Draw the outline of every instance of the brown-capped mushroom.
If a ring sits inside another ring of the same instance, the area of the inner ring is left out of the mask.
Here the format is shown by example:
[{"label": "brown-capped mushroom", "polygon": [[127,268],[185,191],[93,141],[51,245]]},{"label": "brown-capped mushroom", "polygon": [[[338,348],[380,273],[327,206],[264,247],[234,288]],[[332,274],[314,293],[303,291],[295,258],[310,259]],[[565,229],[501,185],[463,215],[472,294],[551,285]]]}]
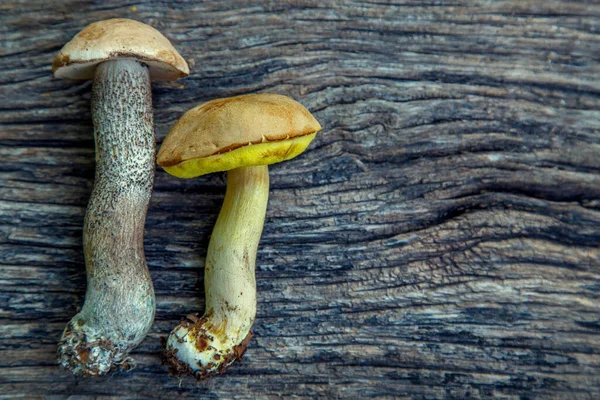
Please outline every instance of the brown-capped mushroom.
[{"label": "brown-capped mushroom", "polygon": [[171,129],[158,154],[158,162],[168,173],[178,177],[189,178],[217,171],[228,171],[227,189],[223,205],[212,234],[208,248],[205,269],[206,308],[203,316],[191,315],[172,331],[166,343],[165,357],[173,374],[193,374],[199,378],[222,372],[237,359],[241,359],[251,335],[250,331],[256,315],[256,297],[255,266],[257,250],[264,223],[269,191],[269,177],[267,165],[291,159],[303,152],[321,128],[315,118],[299,103],[285,96],[269,94],[257,94],[214,100],[189,110]]},{"label": "brown-capped mushroom", "polygon": [[155,167],[155,145],[151,87],[151,80],[173,80],[190,74],[188,65],[165,37],[152,27],[136,21],[125,19],[112,19],[94,23],[86,27],[61,49],[52,66],[55,77],[69,79],[93,79],[91,104],[96,152],[96,167],[94,187],[85,216],[83,238],[87,277],[87,290],[83,307],[66,326],[58,346],[58,362],[77,375],[93,376],[105,374],[114,366],[131,364],[128,353],[144,339],[153,322],[155,310],[154,290],[146,263],[143,246],[145,218],[153,186]]}]

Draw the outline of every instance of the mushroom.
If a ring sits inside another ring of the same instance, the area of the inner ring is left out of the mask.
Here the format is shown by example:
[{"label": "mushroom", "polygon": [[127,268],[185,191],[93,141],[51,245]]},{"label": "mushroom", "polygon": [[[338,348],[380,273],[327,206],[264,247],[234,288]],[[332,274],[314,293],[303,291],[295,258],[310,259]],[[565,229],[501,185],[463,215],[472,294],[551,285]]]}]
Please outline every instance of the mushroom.
[{"label": "mushroom", "polygon": [[85,216],[83,235],[83,242],[87,276],[87,290],[83,307],[66,326],[58,345],[58,363],[78,375],[95,376],[105,374],[114,366],[130,367],[132,361],[127,354],[145,338],[153,322],[155,310],[154,290],[144,255],[143,242],[145,218],[153,186],[155,167],[155,144],[150,80],[166,81],[189,75],[188,65],[165,37],[152,27],[136,21],[124,19],[111,19],[91,24],[80,32],[60,50],[52,65],[55,77],[80,80],[93,79],[91,104],[96,152],[96,169],[94,186]]},{"label": "mushroom", "polygon": [[218,171],[228,171],[226,192],[223,204],[211,237],[206,258],[205,275],[206,306],[204,315],[190,314],[172,331],[165,344],[164,358],[173,374],[189,374],[201,378],[222,372],[236,360],[240,360],[252,335],[251,330],[256,314],[256,293],[255,270],[256,254],[265,219],[269,187],[268,165],[291,159],[303,152],[321,128],[316,119],[299,103],[285,96],[270,94],[254,94],[214,100],[187,111],[170,131],[158,152],[158,163],[166,172],[177,177],[190,178]]}]

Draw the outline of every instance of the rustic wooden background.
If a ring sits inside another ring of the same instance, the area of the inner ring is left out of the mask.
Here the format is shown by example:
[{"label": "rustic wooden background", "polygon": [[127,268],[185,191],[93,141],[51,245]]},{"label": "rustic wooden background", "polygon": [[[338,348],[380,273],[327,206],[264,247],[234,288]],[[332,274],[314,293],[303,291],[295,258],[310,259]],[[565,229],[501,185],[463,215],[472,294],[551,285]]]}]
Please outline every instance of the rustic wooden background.
[{"label": "rustic wooden background", "polygon": [[[0,398],[65,398],[70,395],[183,398],[364,398],[368,397],[461,398],[600,398],[600,4],[595,1],[342,1],[163,1],[159,2],[3,0],[0,11]],[[157,139],[159,143],[182,113],[196,104],[215,98],[251,92],[277,92],[297,98],[314,113],[324,128],[307,153],[290,162],[271,168],[272,194],[257,264],[258,312],[255,333],[244,361],[224,375],[201,382],[170,377],[159,359],[160,340],[185,314],[203,309],[203,265],[209,236],[225,191],[224,173],[193,180],[178,180],[157,169],[156,187],[147,219],[145,249],[157,294],[157,318],[151,333],[133,355],[139,364],[135,370],[93,380],[76,378],[55,365],[55,348],[64,325],[83,303],[85,287],[81,229],[94,171],[90,102],[91,84],[54,80],[50,70],[52,59],[64,43],[88,23],[114,17],[128,17],[148,23],[163,32],[195,67],[187,80],[153,85]]]}]

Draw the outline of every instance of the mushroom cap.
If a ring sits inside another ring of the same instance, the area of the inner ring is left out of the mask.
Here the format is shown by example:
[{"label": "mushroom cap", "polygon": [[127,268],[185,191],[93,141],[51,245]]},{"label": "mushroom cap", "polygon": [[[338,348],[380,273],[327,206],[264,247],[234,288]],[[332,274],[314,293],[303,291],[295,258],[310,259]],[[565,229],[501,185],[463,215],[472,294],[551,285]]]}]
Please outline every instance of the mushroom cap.
[{"label": "mushroom cap", "polygon": [[215,172],[253,165],[267,165],[291,159],[304,151],[317,132],[322,129],[319,123],[303,105],[287,96],[272,94],[251,94],[214,100],[195,107],[186,112],[172,128],[164,140],[157,157],[157,161],[168,173],[178,177],[189,178]]},{"label": "mushroom cap", "polygon": [[55,77],[67,79],[85,80],[94,78],[95,68],[99,63],[114,59],[133,59],[148,65],[152,81],[170,81],[189,75],[189,68],[186,62],[169,41],[158,31],[150,26],[134,20],[118,18],[96,22],[87,26],[62,48],[53,61],[52,68]]}]

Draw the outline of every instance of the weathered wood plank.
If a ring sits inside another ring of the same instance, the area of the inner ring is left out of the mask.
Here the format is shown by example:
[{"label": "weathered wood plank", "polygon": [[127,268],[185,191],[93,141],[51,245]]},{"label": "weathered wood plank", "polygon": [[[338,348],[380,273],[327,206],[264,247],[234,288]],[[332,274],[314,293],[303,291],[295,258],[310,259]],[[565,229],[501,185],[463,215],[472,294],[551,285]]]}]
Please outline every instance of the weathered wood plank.
[{"label": "weathered wood plank", "polygon": [[[65,398],[71,395],[140,398],[492,398],[597,398],[600,394],[600,44],[600,4],[592,1],[411,1],[174,2],[133,3],[77,1],[10,0],[0,3],[0,365],[0,398]],[[157,294],[157,316],[152,332],[134,353],[138,368],[94,380],[77,379],[55,365],[55,346],[65,324],[82,304],[85,291],[81,229],[94,174],[89,82],[77,83],[52,79],[49,65],[59,48],[86,24],[111,17],[130,17],[159,28],[196,67],[185,81],[153,84],[157,141],[162,141],[171,125],[190,107],[213,98],[251,92],[277,92],[297,98],[312,111],[325,128],[306,154],[271,169],[271,196],[257,264],[258,314],[254,336],[244,361],[222,376],[198,383],[169,377],[159,360],[160,340],[185,314],[203,309],[203,269],[207,243],[225,191],[225,175],[217,174],[192,180],[176,180],[159,169],[146,225],[145,250]]]}]

